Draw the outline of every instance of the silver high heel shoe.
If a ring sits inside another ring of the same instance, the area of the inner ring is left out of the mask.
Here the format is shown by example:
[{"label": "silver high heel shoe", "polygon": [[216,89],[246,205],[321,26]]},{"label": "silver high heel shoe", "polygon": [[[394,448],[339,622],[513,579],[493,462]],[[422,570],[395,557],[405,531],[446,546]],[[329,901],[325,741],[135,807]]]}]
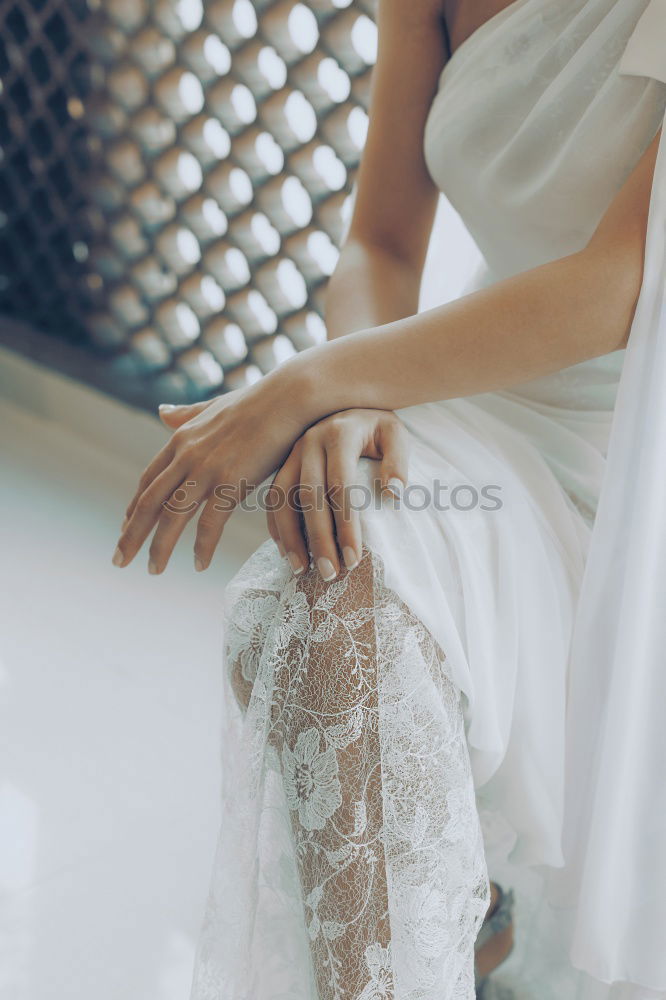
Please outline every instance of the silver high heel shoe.
[{"label": "silver high heel shoe", "polygon": [[[500,884],[496,883],[499,894],[497,903],[491,916],[484,921],[475,943],[475,951],[479,950],[498,933],[503,932],[513,924],[514,895],[513,890],[503,890]],[[484,988],[492,972],[480,977],[475,967],[475,987],[477,1000],[482,1000]],[[513,937],[511,936],[509,949],[496,968],[507,959],[513,949]]]}]

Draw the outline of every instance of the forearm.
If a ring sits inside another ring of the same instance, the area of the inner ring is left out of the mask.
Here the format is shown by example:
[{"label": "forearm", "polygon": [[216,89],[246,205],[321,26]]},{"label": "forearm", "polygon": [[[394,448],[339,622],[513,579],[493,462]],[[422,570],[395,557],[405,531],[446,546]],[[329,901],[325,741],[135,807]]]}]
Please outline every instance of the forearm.
[{"label": "forearm", "polygon": [[329,341],[353,332],[379,326],[415,314],[418,308],[421,274],[407,262],[378,247],[367,246],[355,240],[348,240],[343,247],[336,267],[327,284],[325,299],[325,319]]},{"label": "forearm", "polygon": [[501,389],[626,346],[641,281],[642,262],[611,248],[606,251],[581,251],[526,271],[448,303],[399,320],[368,328],[310,349],[293,359],[283,375],[301,380],[302,418],[305,426],[334,411],[356,407],[396,409],[424,402]]}]

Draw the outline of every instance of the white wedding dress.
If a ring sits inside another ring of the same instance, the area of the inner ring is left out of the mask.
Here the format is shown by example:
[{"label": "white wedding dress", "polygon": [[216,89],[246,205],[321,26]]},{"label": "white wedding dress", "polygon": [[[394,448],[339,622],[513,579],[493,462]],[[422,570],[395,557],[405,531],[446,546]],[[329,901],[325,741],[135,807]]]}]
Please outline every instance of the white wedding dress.
[{"label": "white wedding dress", "polygon": [[[481,817],[498,816],[513,836],[508,862],[543,872],[563,866],[569,652],[576,611],[604,470],[624,350],[504,390],[403,408],[397,412],[410,432],[409,502],[382,501],[361,512],[365,556],[357,568],[325,584],[314,569],[296,579],[269,539],[250,557],[225,591],[224,725],[222,735],[222,827],[195,965],[191,1000],[465,1000],[474,998],[473,946],[490,897]],[[465,221],[483,256],[483,267],[470,277],[467,292],[584,247],[611,200],[661,126],[666,108],[666,80],[619,73],[619,63],[648,0],[516,0],[463,41],[443,69],[426,124],[424,152],[429,172]],[[592,954],[583,953],[572,972],[570,996],[635,1000],[666,996],[666,982],[646,981],[638,967],[613,988]],[[370,488],[378,462],[360,459],[357,480]]]}]

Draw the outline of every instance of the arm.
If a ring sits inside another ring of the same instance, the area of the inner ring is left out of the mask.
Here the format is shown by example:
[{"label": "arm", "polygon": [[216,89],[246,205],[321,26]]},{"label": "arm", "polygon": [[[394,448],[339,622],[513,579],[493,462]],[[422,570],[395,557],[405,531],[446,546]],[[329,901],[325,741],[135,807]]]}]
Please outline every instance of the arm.
[{"label": "arm", "polygon": [[[337,267],[327,286],[326,319],[329,339],[411,315],[417,311],[422,270],[439,194],[426,169],[422,147],[423,126],[446,55],[440,0],[422,0],[413,6],[401,0],[378,0],[379,51],[372,75],[370,125],[359,170],[353,216]],[[246,492],[246,481],[257,484],[282,465],[305,428],[289,385],[268,376],[255,385],[195,404],[161,409],[160,417],[175,433],[145,469],[127,509],[114,562],[122,567],[129,564],[157,522],[149,554],[152,571],[159,573],[165,568],[171,551],[189,518],[200,511],[195,552],[200,565],[207,566],[232,507],[219,504],[211,493],[218,484],[230,485],[237,500]],[[401,432],[395,415],[375,413],[347,415],[345,429],[350,446],[374,455],[382,448],[384,476],[406,475],[405,455],[395,446],[387,456],[386,448]],[[350,461],[346,450],[340,462]]]},{"label": "arm", "polygon": [[[355,407],[394,409],[425,401],[471,394],[510,385],[625,346],[641,285],[649,203],[659,138],[659,132],[612,202],[584,250],[535,268],[435,309],[364,328],[307,350],[286,362],[257,383],[191,407],[177,407],[176,431],[145,469],[128,508],[113,563],[128,566],[157,523],[150,549],[152,572],[161,573],[187,521],[200,510],[195,551],[198,569],[207,566],[236,502],[282,464],[302,432],[329,414]],[[404,252],[413,270],[420,239],[416,238]],[[354,327],[351,311],[339,324]],[[226,489],[221,500],[216,491],[221,484]]]},{"label": "arm", "polygon": [[430,310],[356,332],[335,341],[309,349],[275,372],[276,378],[294,379],[301,389],[302,410],[299,416],[305,427],[332,412],[353,407],[396,409],[423,402],[495,390],[625,347],[641,285],[650,194],[660,131],[620,189],[585,248]]},{"label": "arm", "polygon": [[367,238],[348,237],[342,249],[336,267],[326,286],[325,307],[325,318],[328,342],[350,333],[382,325],[417,313],[422,268],[416,267],[393,252],[372,244]]},{"label": "arm", "polygon": [[[585,249],[429,311],[355,333],[301,356],[306,378],[302,419],[312,426],[299,440],[273,482],[286,494],[298,484],[300,497],[307,500],[304,517],[309,543],[321,574],[327,579],[339,571],[338,546],[349,569],[362,549],[358,514],[337,503],[313,504],[311,496],[344,497],[344,483],[352,482],[359,455],[382,459],[382,482],[387,483],[392,473],[407,482],[407,441],[403,427],[387,420],[397,415],[384,411],[431,399],[470,394],[514,383],[625,346],[641,283],[648,208],[658,140],[657,136],[610,206]],[[287,504],[267,516],[270,533],[297,573],[307,567],[308,557],[297,514]]]},{"label": "arm", "polygon": [[369,127],[356,179],[356,192],[351,222],[335,269],[326,286],[325,317],[329,341],[351,332],[377,326],[417,313],[421,279],[439,193],[428,172],[423,155],[423,128],[446,56],[445,36],[442,24],[441,0],[422,0],[416,5],[400,0],[379,0],[377,13],[378,51],[371,78]]},{"label": "arm", "polygon": [[[327,415],[354,408],[397,409],[417,403],[501,388],[625,346],[641,286],[649,204],[659,139],[659,131],[610,205],[585,249],[515,276],[440,307],[343,336],[298,354],[248,389],[218,397],[202,406],[176,408],[185,414],[170,441],[145,470],[128,510],[115,559],[117,565],[128,565],[156,522],[160,521],[151,546],[151,558],[161,572],[182,529],[200,503],[206,503],[199,521],[195,551],[202,567],[208,564],[233,506],[219,507],[210,495],[217,483],[231,484],[237,497],[246,492],[245,482],[257,484],[283,463],[301,433]],[[320,525],[324,512],[312,522],[315,554],[337,562],[329,524]],[[185,515],[177,487],[183,482],[194,482],[196,492],[188,502]],[[404,460],[394,464],[395,473],[404,474]],[[339,428],[332,428],[332,441],[340,440]],[[341,543],[357,546],[343,533]],[[174,501],[165,510],[164,497]],[[248,441],[258,445],[248,450]]]},{"label": "arm", "polygon": [[[344,495],[344,483],[352,482],[358,455],[381,458],[384,484],[392,473],[406,480],[408,443],[402,429],[389,422],[376,427],[369,408],[376,408],[377,420],[397,416],[383,411],[433,399],[471,394],[516,383],[625,346],[641,285],[649,203],[659,138],[659,133],[617,194],[585,249],[437,308],[355,333],[300,355],[291,374],[302,373],[300,419],[311,427],[298,441],[274,481],[285,493],[298,484],[303,497]],[[304,517],[311,550],[325,580],[339,572],[338,546],[349,569],[362,549],[358,516],[339,505],[309,503]],[[270,533],[297,573],[306,568],[308,557],[297,514],[284,504],[268,520]],[[288,368],[276,375],[289,378]]]},{"label": "arm", "polygon": [[[129,505],[113,563],[128,566],[157,522],[150,550],[151,571],[161,573],[187,521],[201,506],[195,551],[198,569],[208,564],[235,504],[281,465],[304,430],[331,413],[356,408],[398,409],[420,402],[476,393],[510,385],[625,346],[642,282],[646,229],[660,131],[622,186],[584,250],[527,271],[432,310],[346,335],[308,350],[284,363],[257,383],[216,398],[202,406],[176,408],[186,415],[169,441],[146,468]],[[321,553],[314,542],[315,556],[334,555],[329,527],[315,527],[315,540],[319,534],[327,542]],[[223,485],[224,497],[215,491]]]}]

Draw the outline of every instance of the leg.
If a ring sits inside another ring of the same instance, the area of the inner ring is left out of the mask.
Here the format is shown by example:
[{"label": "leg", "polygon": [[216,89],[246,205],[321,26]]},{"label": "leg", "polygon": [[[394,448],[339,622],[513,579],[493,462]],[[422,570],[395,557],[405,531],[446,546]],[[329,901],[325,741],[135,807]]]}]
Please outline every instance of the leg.
[{"label": "leg", "polygon": [[392,997],[392,968],[387,952],[391,938],[384,846],[380,838],[383,822],[380,741],[378,721],[378,686],[374,626],[372,563],[368,556],[336,586],[324,583],[313,568],[296,584],[306,634],[304,642],[297,641],[281,664],[277,675],[272,734],[280,748],[287,798],[289,802],[306,907],[314,968],[321,1000],[359,997],[374,973]]},{"label": "leg", "polygon": [[381,559],[366,549],[357,568],[326,584],[314,569],[289,581],[278,598],[257,592],[255,600],[276,601],[263,629],[232,643],[231,680],[238,701],[246,705],[252,694],[255,660],[272,643],[274,676],[269,739],[278,754],[290,815],[314,973],[320,1000],[393,1000],[393,996],[439,1000],[471,1000],[474,996],[474,941],[490,899],[459,695],[446,673],[445,657],[427,630],[383,581]]}]

